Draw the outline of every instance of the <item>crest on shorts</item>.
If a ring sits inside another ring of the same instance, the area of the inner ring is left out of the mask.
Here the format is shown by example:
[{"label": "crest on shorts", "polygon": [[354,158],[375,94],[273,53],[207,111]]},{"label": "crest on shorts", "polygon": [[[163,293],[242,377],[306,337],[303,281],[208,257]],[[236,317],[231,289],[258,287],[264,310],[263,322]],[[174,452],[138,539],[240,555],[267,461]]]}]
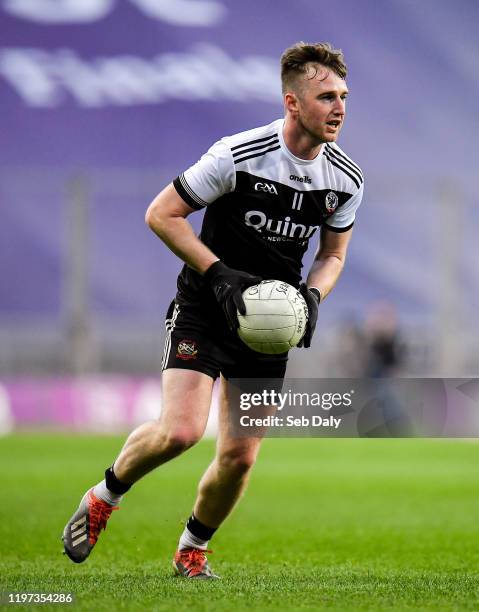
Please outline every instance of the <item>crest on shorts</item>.
[{"label": "crest on shorts", "polygon": [[339,202],[338,197],[333,191],[331,191],[326,195],[325,202],[326,210],[331,214],[334,212],[337,207]]},{"label": "crest on shorts", "polygon": [[177,348],[176,357],[183,360],[187,360],[196,359],[198,351],[196,342],[192,340],[186,339],[182,339],[178,344]]}]

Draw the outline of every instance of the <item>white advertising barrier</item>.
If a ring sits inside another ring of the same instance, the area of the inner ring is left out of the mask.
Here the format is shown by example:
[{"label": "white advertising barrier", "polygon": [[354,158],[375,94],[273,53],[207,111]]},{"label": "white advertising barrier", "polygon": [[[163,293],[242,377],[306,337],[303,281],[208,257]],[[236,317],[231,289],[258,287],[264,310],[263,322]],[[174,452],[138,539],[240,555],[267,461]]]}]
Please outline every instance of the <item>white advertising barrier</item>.
[{"label": "white advertising barrier", "polygon": [[2,385],[0,383],[0,436],[5,435],[9,433],[13,430],[14,426],[14,421],[10,405],[10,401],[7,389]]},{"label": "white advertising barrier", "polygon": [[[6,434],[15,429],[31,429],[77,431],[88,431],[107,434],[124,433],[147,421],[159,418],[162,408],[162,392],[159,379],[117,376],[101,376],[88,378],[53,378],[49,379],[17,378],[0,383],[0,433]],[[215,384],[206,435],[212,437],[216,436],[218,403],[217,385]]]}]

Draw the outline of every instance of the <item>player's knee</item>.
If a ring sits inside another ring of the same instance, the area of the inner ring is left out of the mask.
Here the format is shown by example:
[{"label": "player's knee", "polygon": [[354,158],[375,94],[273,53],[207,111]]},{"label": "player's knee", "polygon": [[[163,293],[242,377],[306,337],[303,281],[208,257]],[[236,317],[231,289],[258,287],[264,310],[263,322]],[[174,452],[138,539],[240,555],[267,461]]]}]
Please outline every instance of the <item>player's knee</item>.
[{"label": "player's knee", "polygon": [[182,429],[173,429],[167,432],[163,435],[161,437],[158,444],[158,450],[163,453],[165,452],[172,456],[180,454],[190,448],[200,440],[202,434],[194,429],[184,428]]},{"label": "player's knee", "polygon": [[219,459],[220,468],[228,472],[232,476],[240,477],[249,473],[256,460],[256,454],[249,451],[230,451],[222,454]]}]

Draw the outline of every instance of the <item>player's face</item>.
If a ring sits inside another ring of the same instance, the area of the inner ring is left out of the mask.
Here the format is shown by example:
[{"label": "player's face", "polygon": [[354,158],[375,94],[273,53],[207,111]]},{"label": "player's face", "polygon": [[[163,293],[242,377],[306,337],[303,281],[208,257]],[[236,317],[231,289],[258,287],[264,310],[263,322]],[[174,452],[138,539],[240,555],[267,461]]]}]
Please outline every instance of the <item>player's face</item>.
[{"label": "player's face", "polygon": [[297,120],[302,129],[316,142],[335,142],[338,137],[345,118],[346,102],[348,91],[345,81],[331,70],[321,66],[312,67],[301,79],[296,97]]}]

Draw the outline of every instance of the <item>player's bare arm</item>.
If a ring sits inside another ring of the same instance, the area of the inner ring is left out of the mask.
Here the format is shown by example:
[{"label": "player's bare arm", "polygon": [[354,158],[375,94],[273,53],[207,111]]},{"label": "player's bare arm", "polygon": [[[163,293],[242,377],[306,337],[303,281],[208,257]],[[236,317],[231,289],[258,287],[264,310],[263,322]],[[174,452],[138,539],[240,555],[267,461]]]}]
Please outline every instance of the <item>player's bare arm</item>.
[{"label": "player's bare arm", "polygon": [[179,195],[171,183],[153,200],[147,210],[145,220],[148,225],[168,247],[174,253],[192,268],[202,274],[215,262],[219,259],[196,235],[191,225],[185,218],[194,211]]},{"label": "player's bare arm", "polygon": [[335,232],[327,229],[323,226],[318,250],[307,278],[307,283],[301,283],[300,291],[307,304],[309,316],[304,335],[298,346],[309,348],[315,329],[318,316],[318,305],[328,295],[335,285],[341,273],[344,266],[348,244],[352,233],[352,228],[344,232]]},{"label": "player's bare arm", "polygon": [[345,232],[334,232],[329,230],[323,226],[321,233],[320,243],[313,263],[309,272],[307,279],[307,283],[308,287],[315,287],[319,289],[322,300],[331,292],[340,276],[344,266],[348,247],[352,234],[352,228]]},{"label": "player's bare arm", "polygon": [[237,309],[244,315],[245,307],[241,293],[246,286],[259,282],[261,278],[225,266],[219,259],[196,235],[192,227],[185,217],[195,210],[183,200],[171,183],[152,202],[146,212],[146,221],[149,226],[171,250],[189,266],[204,276],[206,281],[211,287],[225,314],[230,329],[234,330],[237,326]]}]

